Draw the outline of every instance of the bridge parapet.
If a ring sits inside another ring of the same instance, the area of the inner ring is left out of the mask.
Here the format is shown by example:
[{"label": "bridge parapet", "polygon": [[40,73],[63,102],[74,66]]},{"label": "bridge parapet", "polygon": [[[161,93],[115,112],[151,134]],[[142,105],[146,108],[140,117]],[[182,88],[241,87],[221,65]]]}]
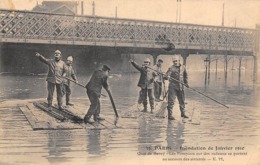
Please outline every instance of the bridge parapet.
[{"label": "bridge parapet", "polygon": [[39,13],[26,11],[4,10],[0,10],[0,34],[1,38],[0,42],[18,42],[37,43],[60,44],[91,45],[109,46],[136,47],[156,48],[167,47],[170,43],[175,45],[175,49],[197,49],[239,51],[253,52],[259,49],[259,41],[260,31],[253,29],[247,29],[215,26],[211,26],[188,24],[173,23],[153,21],[99,17],[88,16],[66,15],[59,14]]}]

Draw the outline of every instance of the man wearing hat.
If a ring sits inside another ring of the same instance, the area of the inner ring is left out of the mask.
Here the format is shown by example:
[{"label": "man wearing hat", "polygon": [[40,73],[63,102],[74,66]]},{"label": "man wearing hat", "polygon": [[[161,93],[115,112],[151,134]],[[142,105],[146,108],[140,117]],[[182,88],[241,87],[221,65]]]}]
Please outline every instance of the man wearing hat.
[{"label": "man wearing hat", "polygon": [[154,100],[153,87],[154,77],[157,75],[146,67],[146,66],[150,66],[150,62],[151,63],[149,58],[147,58],[144,60],[144,64],[141,66],[140,66],[135,62],[131,59],[130,61],[133,66],[140,72],[140,76],[139,80],[138,85],[141,89],[140,94],[138,101],[138,105],[139,104],[143,103],[144,109],[143,108],[142,112],[147,112],[147,94],[149,98],[150,107],[151,109],[151,113],[153,113],[154,107]]},{"label": "man wearing hat", "polygon": [[[163,78],[162,74],[157,74],[157,75],[154,80],[154,93],[155,99],[156,101],[160,101],[160,97],[162,92],[162,88]],[[161,59],[160,58],[157,62],[157,64],[153,66],[153,69],[157,71],[159,72],[157,73],[161,73],[162,71],[161,67],[162,67],[163,60]]]},{"label": "man wearing hat", "polygon": [[57,49],[54,53],[54,59],[47,59],[43,56],[38,53],[36,53],[36,57],[38,57],[40,61],[48,65],[49,70],[48,71],[47,80],[46,78],[47,83],[48,95],[47,99],[49,108],[51,108],[53,99],[53,94],[56,86],[57,97],[58,107],[61,110],[63,110],[62,105],[62,95],[63,97],[62,86],[63,79],[62,77],[66,75],[66,65],[61,59],[61,52],[58,50]]},{"label": "man wearing hat", "polygon": [[70,57],[67,57],[67,62],[66,77],[69,78],[65,80],[64,83],[64,90],[66,97],[66,105],[73,106],[73,103],[70,102],[71,89],[70,88],[70,81],[68,79],[72,78],[77,84],[78,82],[76,75],[72,66],[73,61],[73,57],[72,56],[68,56]]},{"label": "man wearing hat", "polygon": [[188,117],[185,113],[184,93],[183,88],[184,88],[182,84],[178,82],[180,82],[184,83],[188,88],[188,79],[186,69],[184,65],[182,66],[178,57],[176,56],[175,56],[172,58],[173,64],[167,71],[164,78],[169,80],[168,95],[168,104],[167,108],[168,112],[168,118],[169,120],[173,120],[175,119],[172,115],[172,111],[176,97],[177,97],[179,103],[179,107],[181,112],[181,117],[185,118],[189,118]]},{"label": "man wearing hat", "polygon": [[95,122],[90,118],[93,116],[95,121],[101,120],[105,120],[104,118],[100,117],[100,102],[99,97],[100,99],[102,87],[106,90],[108,91],[109,90],[109,86],[107,81],[108,77],[108,74],[110,70],[110,67],[102,64],[96,69],[92,75],[91,79],[89,81],[86,86],[86,91],[89,98],[91,104],[86,115],[85,114],[84,121],[86,123],[91,123]]}]

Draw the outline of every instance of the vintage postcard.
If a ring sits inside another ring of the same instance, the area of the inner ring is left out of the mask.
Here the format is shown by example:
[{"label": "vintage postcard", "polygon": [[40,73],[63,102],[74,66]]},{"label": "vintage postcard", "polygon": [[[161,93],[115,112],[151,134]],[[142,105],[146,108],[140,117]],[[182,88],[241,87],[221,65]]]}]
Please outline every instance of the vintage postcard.
[{"label": "vintage postcard", "polygon": [[0,165],[52,165],[61,164],[72,165],[77,164],[112,165],[119,164],[152,165],[176,164],[185,165],[260,165],[260,159],[260,44],[260,0],[107,0],[0,0],[0,7]]}]

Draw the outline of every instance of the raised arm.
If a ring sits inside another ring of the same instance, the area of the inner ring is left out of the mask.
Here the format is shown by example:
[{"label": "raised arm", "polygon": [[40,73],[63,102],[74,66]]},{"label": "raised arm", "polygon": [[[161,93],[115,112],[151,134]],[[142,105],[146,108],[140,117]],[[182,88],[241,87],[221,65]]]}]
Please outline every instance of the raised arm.
[{"label": "raised arm", "polygon": [[40,61],[48,65],[49,63],[49,59],[47,59],[43,56],[37,52],[36,51],[36,55],[35,56],[39,58]]},{"label": "raised arm", "polygon": [[130,63],[139,71],[141,71],[142,70],[140,66],[134,61],[132,59],[128,62],[132,62]]}]

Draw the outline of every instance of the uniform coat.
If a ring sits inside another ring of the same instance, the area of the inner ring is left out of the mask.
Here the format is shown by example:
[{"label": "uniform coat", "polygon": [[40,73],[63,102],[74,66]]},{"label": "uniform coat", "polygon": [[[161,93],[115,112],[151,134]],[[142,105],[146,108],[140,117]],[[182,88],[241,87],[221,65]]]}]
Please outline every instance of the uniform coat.
[{"label": "uniform coat", "polygon": [[92,115],[94,115],[94,119],[98,118],[100,113],[100,108],[101,108],[99,99],[101,94],[102,87],[103,87],[107,90],[108,89],[108,85],[107,80],[108,77],[101,68],[98,68],[98,69],[94,71],[90,80],[87,84],[86,86],[87,90],[87,94],[91,103],[91,104],[86,115],[85,115],[84,119],[88,119],[91,118]]},{"label": "uniform coat", "polygon": [[59,108],[62,106],[63,86],[62,81],[63,83],[63,79],[62,76],[65,75],[66,71],[66,64],[61,60],[58,61],[58,62],[52,59],[47,59],[41,55],[39,56],[39,60],[47,65],[48,65],[48,74],[46,80],[48,82],[47,87],[48,91],[48,95],[47,100],[50,107],[52,104],[53,98],[53,94],[56,86],[57,97],[57,100]]}]

